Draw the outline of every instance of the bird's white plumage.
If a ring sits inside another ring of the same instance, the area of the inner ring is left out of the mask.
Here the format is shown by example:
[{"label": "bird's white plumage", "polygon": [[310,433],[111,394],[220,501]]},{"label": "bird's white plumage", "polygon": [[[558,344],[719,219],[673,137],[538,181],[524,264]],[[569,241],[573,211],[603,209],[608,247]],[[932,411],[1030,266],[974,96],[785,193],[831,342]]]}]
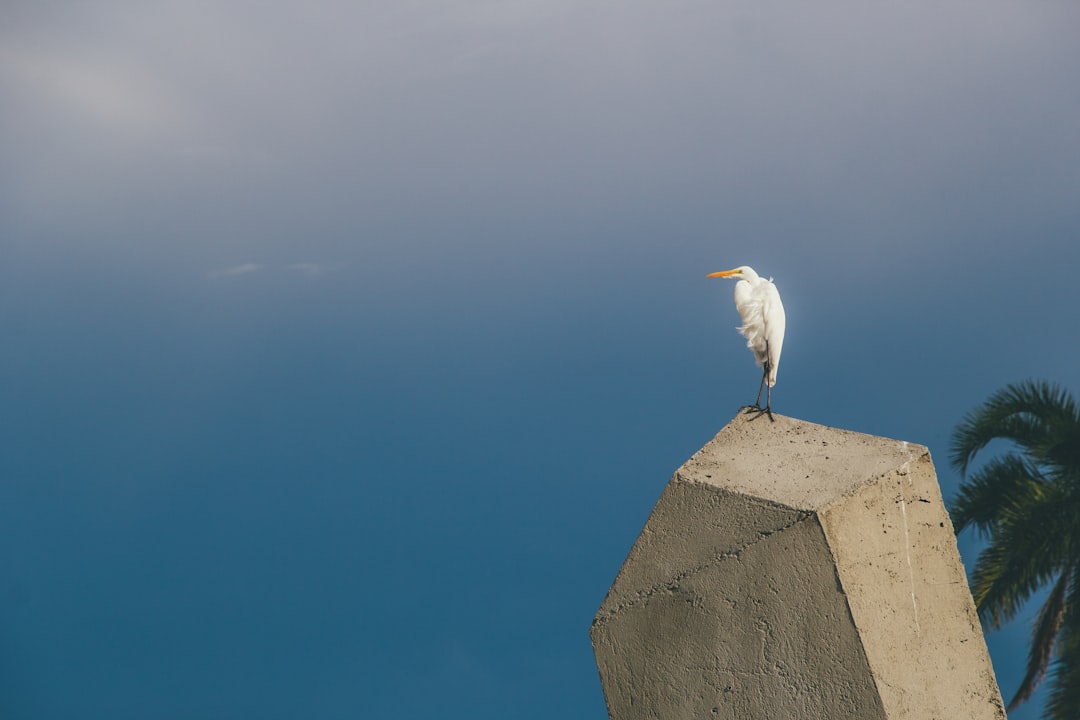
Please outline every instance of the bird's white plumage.
[{"label": "bird's white plumage", "polygon": [[780,359],[786,326],[786,314],[778,291],[772,280],[760,277],[751,267],[742,266],[734,293],[735,303],[743,324],[737,329],[747,339],[747,347],[754,353],[756,364],[763,368],[768,360],[768,372],[767,381],[770,387],[776,384],[778,366]]},{"label": "bird's white plumage", "polygon": [[777,374],[786,326],[786,316],[779,293],[771,278],[761,278],[750,266],[742,266],[731,270],[709,274],[708,277],[737,278],[734,294],[735,304],[743,324],[737,329],[746,339],[748,348],[754,353],[756,364],[763,369],[762,384],[766,383],[770,389],[776,384]]}]

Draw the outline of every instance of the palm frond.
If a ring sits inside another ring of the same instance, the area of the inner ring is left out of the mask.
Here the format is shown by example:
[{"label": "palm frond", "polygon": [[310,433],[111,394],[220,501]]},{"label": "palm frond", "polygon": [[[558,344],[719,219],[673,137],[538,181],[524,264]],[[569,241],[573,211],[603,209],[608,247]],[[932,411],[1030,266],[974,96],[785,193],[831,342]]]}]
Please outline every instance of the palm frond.
[{"label": "palm frond", "polygon": [[949,510],[956,534],[972,524],[984,535],[990,533],[1001,521],[1005,515],[1016,512],[1018,508],[1036,501],[1043,490],[1044,481],[1035,469],[1030,467],[1023,457],[1015,453],[1011,453],[992,459],[967,478],[950,504]]},{"label": "palm frond", "polygon": [[999,523],[994,526],[989,544],[979,555],[970,580],[971,591],[980,617],[987,626],[996,628],[1013,618],[1034,591],[1055,578],[1072,564],[1072,551],[1078,540],[1073,539],[1076,514],[1074,501],[1065,489],[1045,484],[1042,489],[1028,502],[1004,509]]},{"label": "palm frond", "polygon": [[[1044,381],[1031,380],[1006,386],[965,416],[952,433],[949,459],[965,478],[950,507],[957,533],[973,525],[989,542],[979,555],[969,583],[982,623],[994,629],[1011,620],[1036,590],[1049,583],[1053,585],[1033,627],[1026,674],[1009,705],[1010,711],[1030,698],[1036,687],[1049,675],[1048,720],[1080,719],[1080,485],[1080,412],[1072,396],[1062,388]],[[1001,439],[1014,447],[970,473],[972,461],[990,442]]]},{"label": "palm frond", "polygon": [[1066,608],[1058,638],[1056,656],[1047,685],[1049,689],[1045,710],[1047,720],[1074,720],[1080,716],[1080,576],[1080,572],[1073,572],[1066,602]]},{"label": "palm frond", "polygon": [[1045,676],[1052,658],[1056,639],[1066,611],[1067,592],[1072,582],[1073,567],[1062,573],[1040,611],[1034,627],[1028,660],[1026,676],[1006,709],[1010,712],[1029,699]]},{"label": "palm frond", "polygon": [[994,394],[978,408],[966,414],[954,431],[950,446],[950,461],[962,474],[966,474],[969,465],[979,451],[994,439],[1008,440],[1044,456],[1048,437],[1054,435],[1048,428],[1080,426],[1080,418],[1075,401],[1065,389],[1043,381],[1026,381],[1008,386]]},{"label": "palm frond", "polygon": [[1048,428],[1049,432],[1044,446],[1039,448],[1039,461],[1050,475],[1054,476],[1058,480],[1080,487],[1080,419],[1073,423],[1064,423]]}]

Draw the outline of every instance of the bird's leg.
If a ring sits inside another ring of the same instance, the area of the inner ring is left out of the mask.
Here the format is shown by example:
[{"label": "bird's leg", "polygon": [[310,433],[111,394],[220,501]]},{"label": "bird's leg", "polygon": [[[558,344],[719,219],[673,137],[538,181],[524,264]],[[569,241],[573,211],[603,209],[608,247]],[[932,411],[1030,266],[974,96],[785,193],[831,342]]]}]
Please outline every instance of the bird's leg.
[{"label": "bird's leg", "polygon": [[760,400],[762,393],[766,386],[766,380],[768,372],[768,367],[766,363],[758,393],[757,398],[754,404],[750,406],[746,406],[747,413],[757,412],[760,415],[763,411],[760,405]]},{"label": "bird's leg", "polygon": [[762,381],[766,383],[766,402],[765,411],[768,415],[771,422],[775,422],[771,412],[771,385],[767,383],[766,379],[771,369],[771,355],[767,338],[766,340],[766,359],[763,365],[765,373]]},{"label": "bird's leg", "polygon": [[[771,368],[768,339],[766,341],[766,358],[763,364],[763,373],[757,397],[753,406],[748,406],[747,413],[757,411],[758,417],[762,414],[767,414],[771,422],[775,421],[771,412],[771,385],[768,384],[768,378]],[[761,407],[760,401],[763,390],[766,394],[766,404],[764,408]]]},{"label": "bird's leg", "polygon": [[752,408],[761,409],[760,402],[762,393],[766,386],[766,380],[768,372],[768,363],[766,362],[764,366],[763,373],[757,397]]},{"label": "bird's leg", "polygon": [[[762,380],[756,402],[754,407],[759,410],[759,415],[762,411],[769,416],[770,421],[774,421],[771,411],[771,385],[768,384],[767,380],[771,367],[769,347],[768,339],[766,341],[766,358],[763,364],[763,373]],[[766,393],[766,404],[763,410],[760,405],[760,399],[763,388]]]}]

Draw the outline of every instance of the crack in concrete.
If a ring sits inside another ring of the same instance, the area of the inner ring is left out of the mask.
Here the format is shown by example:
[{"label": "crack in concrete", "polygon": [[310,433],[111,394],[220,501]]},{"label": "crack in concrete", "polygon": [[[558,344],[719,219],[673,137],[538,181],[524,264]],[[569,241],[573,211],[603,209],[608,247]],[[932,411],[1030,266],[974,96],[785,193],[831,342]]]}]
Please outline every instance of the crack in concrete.
[{"label": "crack in concrete", "polygon": [[742,553],[771,535],[785,531],[806,520],[815,516],[813,512],[799,512],[794,520],[784,525],[774,529],[758,531],[758,537],[732,550],[723,551],[712,556],[708,561],[683,571],[666,581],[655,584],[644,590],[639,590],[632,600],[621,603],[608,611],[603,617],[596,617],[593,622],[594,627],[602,626],[624,610],[634,607],[648,600],[656,594],[663,591],[673,591],[678,589],[681,582],[711,567],[720,561],[733,558],[738,560]]}]

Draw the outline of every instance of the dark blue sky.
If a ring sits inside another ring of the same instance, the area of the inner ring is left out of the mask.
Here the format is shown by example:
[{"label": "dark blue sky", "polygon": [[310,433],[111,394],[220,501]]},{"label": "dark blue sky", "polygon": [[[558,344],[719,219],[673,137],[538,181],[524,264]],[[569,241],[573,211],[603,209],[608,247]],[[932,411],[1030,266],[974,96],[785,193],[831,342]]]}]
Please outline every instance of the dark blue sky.
[{"label": "dark blue sky", "polygon": [[[889,9],[829,1],[810,12],[779,4],[457,1],[307,4],[303,7],[182,2],[23,3],[0,11],[0,432],[0,712],[18,719],[309,717],[603,718],[605,711],[587,634],[592,616],[670,474],[755,395],[759,374],[737,333],[731,285],[703,275],[745,263],[777,279],[790,325],[773,406],[788,416],[929,445],[947,497],[959,480],[946,463],[949,432],[964,413],[1007,382],[1046,377],[1080,392],[1077,267],[1080,262],[1079,10],[1056,2],[917,2]],[[1023,623],[988,638],[1004,694],[1021,679],[1026,628]],[[970,567],[977,546],[960,543]]]}]

